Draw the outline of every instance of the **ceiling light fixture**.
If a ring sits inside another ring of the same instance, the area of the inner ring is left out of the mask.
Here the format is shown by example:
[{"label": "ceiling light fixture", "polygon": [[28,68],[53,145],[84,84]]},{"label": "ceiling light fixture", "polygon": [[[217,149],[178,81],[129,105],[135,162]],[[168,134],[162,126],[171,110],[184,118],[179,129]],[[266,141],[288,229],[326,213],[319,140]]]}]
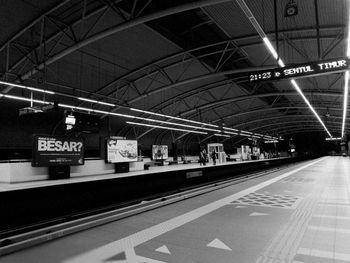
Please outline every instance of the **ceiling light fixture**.
[{"label": "ceiling light fixture", "polygon": [[224,130],[236,131],[237,132],[240,130],[232,128],[227,127],[223,127]]},{"label": "ceiling light fixture", "polygon": [[28,98],[21,97],[12,95],[4,94],[0,94],[0,97],[5,97],[5,98],[17,100],[22,101],[33,102],[43,104],[53,104],[52,102],[42,101],[44,100],[39,100]]},{"label": "ceiling light fixture", "polygon": [[138,123],[134,122],[126,121],[127,124],[130,124],[138,126],[143,126],[155,128],[171,130],[175,131],[179,131],[191,133],[203,134],[207,135],[209,133],[197,131],[191,130],[181,129],[169,127],[163,126],[152,125],[148,124]]},{"label": "ceiling light fixture", "polygon": [[[324,128],[330,137],[332,137],[332,136],[327,128],[315,110],[309,101],[305,96],[299,86],[293,78],[291,81],[291,83],[296,90],[303,99],[313,113]],[[282,60],[277,58],[279,58],[279,57],[276,51],[267,37],[265,36],[263,39],[264,42],[268,48],[275,59],[278,59],[278,64],[282,67],[284,67],[285,66]]]},{"label": "ceiling light fixture", "polygon": [[[250,136],[254,133],[247,131],[240,130],[242,131],[240,131],[237,129],[227,127],[223,127],[224,130],[226,130],[233,131],[237,132],[237,133],[233,133],[238,135],[238,134],[239,131],[242,135],[245,134],[248,136]],[[270,135],[266,135],[255,133],[254,134],[261,137],[274,139],[278,140],[280,138],[269,136]],[[225,132],[227,131],[225,131],[223,131]]]},{"label": "ceiling light fixture", "polygon": [[237,132],[224,131],[224,133],[234,135],[239,135],[239,133]]},{"label": "ceiling light fixture", "polygon": [[[83,107],[59,103],[58,106],[64,108],[79,110],[83,111],[103,114],[117,116],[131,119],[135,119],[172,125],[188,128],[198,129],[202,130],[215,132],[217,133],[221,132],[221,130],[204,127],[199,127],[180,123],[176,123],[167,121],[158,120],[125,114],[123,114],[106,111]],[[207,124],[205,123],[174,117],[167,115],[155,113],[147,111],[130,108],[131,110],[150,114],[164,117],[171,118],[183,121],[186,121],[203,125],[211,126],[216,127],[220,127],[217,125]],[[0,93],[0,97],[2,97],[24,101],[39,103],[46,104],[54,104],[51,102],[49,102],[16,96],[5,94]],[[80,97],[75,97],[79,100],[110,106],[116,106],[116,105],[109,103],[99,101]],[[226,130],[231,130],[237,132],[229,132],[225,131],[227,134],[238,135],[239,130],[231,128],[223,127]],[[240,131],[242,136],[251,136],[253,133],[246,131]],[[17,84],[10,84],[16,87],[20,86],[25,87]],[[32,89],[37,90],[36,88],[26,87],[28,89]],[[0,85],[8,82],[1,82],[0,80]]]},{"label": "ceiling light fixture", "polygon": [[55,92],[42,89],[35,88],[31,87],[18,84],[8,82],[4,81],[0,81],[0,84],[6,85],[14,87],[16,87],[29,90],[43,93],[51,94],[55,94]]},{"label": "ceiling light fixture", "polygon": [[217,133],[213,135],[220,137],[225,137],[230,138],[231,136],[223,134],[217,134]]},{"label": "ceiling light fixture", "polygon": [[349,71],[346,71],[345,74],[345,81],[344,94],[343,111],[343,116],[342,125],[341,136],[344,137],[345,133],[346,118],[347,112],[348,96],[349,78]]},{"label": "ceiling light fixture", "polygon": [[177,120],[188,122],[194,123],[196,124],[208,126],[217,128],[220,126],[211,124],[195,121],[186,119],[172,116],[163,114],[161,114],[153,112],[142,110],[134,108],[130,108],[130,110],[134,111],[148,114],[157,116],[164,117]]},{"label": "ceiling light fixture", "polygon": [[342,140],[342,137],[334,137],[330,138],[325,138],[326,141],[333,141]]},{"label": "ceiling light fixture", "polygon": [[332,137],[331,133],[329,131],[317,113],[313,107],[305,96],[301,90],[299,86],[293,78],[291,81],[291,82],[294,87],[303,99],[304,101],[308,106],[312,112],[313,113],[324,128],[330,137]]},{"label": "ceiling light fixture", "polygon": [[[125,114],[123,114],[93,109],[75,106],[72,106],[64,104],[59,104],[57,105],[63,107],[67,108],[71,108],[79,110],[104,114],[122,117],[132,119],[145,120],[143,121],[155,122],[159,123],[173,125],[188,128],[199,129],[211,131],[216,132],[220,132],[220,130],[210,129],[211,128],[200,127],[189,125],[178,123],[173,123],[171,122],[158,120],[141,117]],[[152,126],[151,124],[150,128]]]},{"label": "ceiling light fixture", "polygon": [[[64,104],[58,104],[60,107],[73,109],[104,114],[136,119],[166,124],[175,125],[183,127],[204,130],[215,132],[221,132],[220,130],[207,128],[208,127],[200,127],[166,121],[157,120],[153,119],[140,117],[131,115],[115,113],[107,111],[96,110],[96,109],[82,107]],[[217,125],[200,122],[186,119],[172,116],[133,108],[128,108],[133,111],[134,111],[148,114],[167,118],[181,121],[188,122],[204,126],[219,128],[219,126]],[[24,89],[45,93],[51,94],[55,94],[55,92],[31,87],[9,82],[4,81],[0,81],[0,84],[7,85],[14,87],[18,87]],[[86,98],[82,97],[74,97],[76,96],[61,94],[60,95],[66,96],[73,97],[79,100],[113,107],[117,106],[117,105],[110,103],[100,101]],[[21,97],[17,97],[15,96],[17,100],[38,102],[43,103],[42,101],[37,100],[33,100]],[[0,97],[4,97],[11,98],[11,95],[0,94]],[[222,127],[225,129],[239,132],[237,129]],[[249,134],[253,134],[254,133],[242,131],[241,132]]]},{"label": "ceiling light fixture", "polygon": [[[271,43],[266,34],[263,30],[251,11],[247,5],[244,0],[236,0],[236,1],[239,5],[249,20],[260,36],[272,55],[277,61],[279,65],[279,66],[284,67],[285,65],[281,58],[280,59],[279,55]],[[302,97],[311,110],[324,128],[330,137],[332,137],[332,136],[319,116],[305,96],[297,84],[294,79],[290,81],[294,87]]]},{"label": "ceiling light fixture", "polygon": [[248,131],[244,131],[242,130],[241,129],[240,134],[243,134],[251,136],[253,133]]},{"label": "ceiling light fixture", "polygon": [[81,97],[79,97],[76,99],[84,101],[98,104],[105,105],[113,107],[117,106],[116,105],[111,103],[108,103],[100,101],[89,99]]},{"label": "ceiling light fixture", "polygon": [[209,128],[203,127],[194,126],[185,124],[169,122],[170,121],[164,121],[152,119],[150,119],[142,117],[133,116],[129,115],[133,118],[136,119],[143,120],[151,122],[155,122],[159,123],[173,125],[188,128],[198,129],[203,130],[216,132],[220,132],[220,130],[213,129]]},{"label": "ceiling light fixture", "polygon": [[267,37],[268,36],[264,36],[263,39],[264,42],[267,47],[272,55],[277,61],[280,67],[285,67],[285,65],[281,58],[279,58],[279,56],[277,52],[273,46],[270,41]]},{"label": "ceiling light fixture", "polygon": [[[348,96],[349,78],[349,71],[346,71],[345,74],[344,96],[343,101],[343,115],[342,126],[341,135],[343,138],[345,134],[346,118],[347,112]],[[347,57],[350,57],[350,9],[348,8],[349,17],[348,26],[347,45],[347,49],[346,53]],[[349,3],[348,4],[349,6]]]},{"label": "ceiling light fixture", "polygon": [[278,143],[280,141],[276,140],[267,140],[263,142],[266,144]]}]

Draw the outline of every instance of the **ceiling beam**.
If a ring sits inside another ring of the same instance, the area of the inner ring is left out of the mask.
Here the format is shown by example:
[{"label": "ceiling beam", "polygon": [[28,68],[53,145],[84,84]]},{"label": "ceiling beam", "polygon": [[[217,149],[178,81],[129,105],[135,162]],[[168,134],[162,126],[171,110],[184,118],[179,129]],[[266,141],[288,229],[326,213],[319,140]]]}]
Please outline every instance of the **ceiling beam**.
[{"label": "ceiling beam", "polygon": [[[320,123],[316,120],[288,120],[290,121],[286,121],[271,123],[261,126],[257,126],[249,130],[249,131],[253,132],[258,131],[259,134],[261,130],[267,128],[273,128],[276,126],[283,126],[281,127],[287,126],[290,124],[304,126],[308,126],[308,124],[311,125],[318,124]],[[327,122],[327,126],[334,127],[334,126],[338,127],[340,126],[338,125],[342,123],[341,119],[340,121],[329,121]]]},{"label": "ceiling beam", "polygon": [[[272,108],[271,107],[267,107],[249,110],[232,114],[227,115],[223,117],[223,119],[227,119],[239,117],[247,115],[253,114],[256,116],[260,116],[261,113],[267,113],[271,111],[276,111],[289,109],[308,110],[310,109],[306,106],[300,106],[294,105],[296,106],[285,105],[287,106],[280,106]],[[340,111],[344,110],[342,108],[342,107],[337,108],[335,107],[317,107],[316,105],[315,109],[320,110]],[[216,120],[211,123],[216,123],[220,120]]]},{"label": "ceiling beam", "polygon": [[[217,100],[214,101],[200,106],[194,109],[189,110],[180,114],[181,116],[190,114],[195,112],[199,110],[202,110],[210,108],[212,109],[215,106],[225,104],[229,104],[229,103],[241,101],[253,99],[257,99],[269,97],[282,96],[300,96],[297,92],[291,91],[293,92],[281,92],[265,93],[252,95],[248,95]],[[304,91],[304,95],[317,96],[338,97],[342,97],[343,95],[342,93],[334,92],[312,92]]]},{"label": "ceiling beam", "polygon": [[[289,125],[287,124],[283,126],[279,127],[268,127],[258,131],[260,133],[269,134],[267,135],[276,136],[281,134],[278,134],[282,131],[288,130],[292,130],[298,128],[310,129],[315,128],[319,128],[324,131],[324,130],[318,123],[313,124],[293,123]],[[339,132],[339,125],[328,125],[330,130],[331,131],[335,133]]]},{"label": "ceiling beam", "polygon": [[[302,115],[290,115],[274,116],[270,116],[272,117],[254,119],[249,121],[242,120],[242,121],[229,126],[229,127],[233,127],[239,129],[239,127],[244,126],[246,127],[253,124],[254,126],[258,125],[259,122],[262,122],[267,123],[274,120],[282,120],[286,119],[288,120],[292,118],[296,118],[300,119],[307,118],[314,118],[314,115],[310,114],[304,114]],[[332,119],[342,119],[342,117],[340,116],[333,116],[329,118]],[[346,119],[350,120],[350,116]],[[328,120],[325,121],[328,123]]]},{"label": "ceiling beam", "polygon": [[72,0],[66,0],[59,2],[59,3],[43,13],[27,25],[26,26],[22,28],[5,42],[5,43],[2,44],[0,48],[0,52],[5,49],[7,45],[8,45],[15,40],[20,37],[27,31],[31,28],[38,23],[40,23],[43,18],[55,11],[66,4]]}]

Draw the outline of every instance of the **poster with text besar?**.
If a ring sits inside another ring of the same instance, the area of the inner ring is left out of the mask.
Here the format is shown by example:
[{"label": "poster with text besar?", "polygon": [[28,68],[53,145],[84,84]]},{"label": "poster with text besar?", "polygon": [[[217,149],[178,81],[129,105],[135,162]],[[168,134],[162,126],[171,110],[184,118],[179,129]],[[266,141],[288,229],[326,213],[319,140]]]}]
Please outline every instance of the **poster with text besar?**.
[{"label": "poster with text besar?", "polygon": [[152,145],[152,154],[153,160],[161,160],[168,159],[168,145]]},{"label": "poster with text besar?", "polygon": [[32,167],[38,167],[66,165],[84,165],[84,142],[83,138],[69,137],[63,136],[41,135],[33,135],[32,157]]},{"label": "poster with text besar?", "polygon": [[132,162],[138,161],[137,160],[137,141],[135,140],[130,140],[108,139],[107,142],[107,162],[110,163]]}]

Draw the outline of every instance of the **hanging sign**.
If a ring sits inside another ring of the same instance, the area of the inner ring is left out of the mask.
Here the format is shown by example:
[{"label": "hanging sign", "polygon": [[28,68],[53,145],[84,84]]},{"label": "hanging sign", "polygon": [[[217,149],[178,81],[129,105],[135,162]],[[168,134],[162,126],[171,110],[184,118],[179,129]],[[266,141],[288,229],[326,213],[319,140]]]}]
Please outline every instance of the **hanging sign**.
[{"label": "hanging sign", "polygon": [[338,72],[345,71],[349,69],[350,61],[348,58],[339,58],[341,59],[336,59],[319,61],[292,65],[280,68],[251,72],[248,75],[248,81],[252,83],[260,82],[265,81],[273,81],[285,79],[295,78],[310,77],[326,74]]}]

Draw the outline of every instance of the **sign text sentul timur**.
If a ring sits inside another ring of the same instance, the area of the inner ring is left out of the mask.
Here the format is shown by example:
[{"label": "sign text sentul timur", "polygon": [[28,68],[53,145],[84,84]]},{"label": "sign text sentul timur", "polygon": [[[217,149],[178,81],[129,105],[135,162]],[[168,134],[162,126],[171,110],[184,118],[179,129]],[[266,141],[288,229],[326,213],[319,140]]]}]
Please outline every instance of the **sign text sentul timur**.
[{"label": "sign text sentul timur", "polygon": [[248,74],[249,82],[272,81],[286,79],[291,78],[295,78],[310,77],[323,74],[336,73],[334,72],[344,71],[349,69],[350,61],[346,58],[341,58],[343,59],[338,59],[319,61],[300,64],[296,64],[289,66],[267,70],[251,72]]}]

